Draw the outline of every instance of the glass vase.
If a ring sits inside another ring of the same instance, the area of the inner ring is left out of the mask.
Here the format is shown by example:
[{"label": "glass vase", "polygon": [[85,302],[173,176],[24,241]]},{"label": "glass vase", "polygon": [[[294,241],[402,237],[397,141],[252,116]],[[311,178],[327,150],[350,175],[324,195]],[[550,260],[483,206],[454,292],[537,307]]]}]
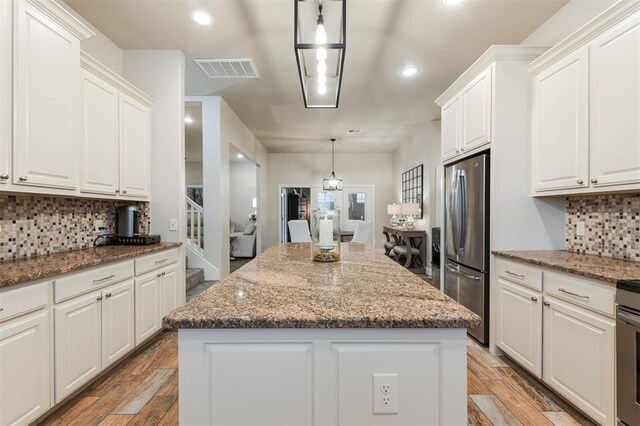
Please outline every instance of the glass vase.
[{"label": "glass vase", "polygon": [[340,260],[340,244],[341,240],[340,219],[340,213],[339,209],[331,209],[327,210],[314,210],[312,224],[312,260],[320,262],[336,262]]}]

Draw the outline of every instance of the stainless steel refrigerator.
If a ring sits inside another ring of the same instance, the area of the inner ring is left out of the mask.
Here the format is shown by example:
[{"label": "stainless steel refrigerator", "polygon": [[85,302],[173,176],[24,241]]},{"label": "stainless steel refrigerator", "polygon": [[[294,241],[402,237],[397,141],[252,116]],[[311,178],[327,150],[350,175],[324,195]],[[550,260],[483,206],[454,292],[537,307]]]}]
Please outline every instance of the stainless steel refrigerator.
[{"label": "stainless steel refrigerator", "polygon": [[444,292],[448,295],[480,316],[482,320],[480,327],[468,329],[468,333],[484,344],[489,342],[489,174],[490,158],[489,154],[482,154],[446,167],[445,172],[445,227]]}]

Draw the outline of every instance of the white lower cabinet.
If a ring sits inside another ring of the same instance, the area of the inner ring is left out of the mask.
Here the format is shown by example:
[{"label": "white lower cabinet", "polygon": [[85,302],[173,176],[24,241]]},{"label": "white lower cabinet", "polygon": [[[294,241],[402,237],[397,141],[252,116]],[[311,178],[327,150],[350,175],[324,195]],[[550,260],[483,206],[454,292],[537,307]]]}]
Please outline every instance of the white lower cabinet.
[{"label": "white lower cabinet", "polygon": [[134,280],[128,280],[76,298],[55,306],[55,344],[56,402],[59,402],[104,369],[128,353],[135,347],[134,328]]},{"label": "white lower cabinet", "polygon": [[102,303],[102,368],[105,368],[125,355],[135,347],[135,311],[134,280],[129,280],[123,283],[112,286],[103,292],[104,295]]},{"label": "white lower cabinet", "polygon": [[178,303],[179,283],[177,265],[172,265],[146,274],[136,278],[136,346],[157,332],[162,329],[162,318],[177,307]]},{"label": "white lower cabinet", "polygon": [[520,285],[498,278],[498,291],[496,341],[497,346],[538,378],[542,378],[542,294],[532,291]]},{"label": "white lower cabinet", "polygon": [[57,403],[81,386],[101,371],[102,352],[101,347],[102,313],[102,293],[98,291],[84,295],[55,306],[54,311],[55,366],[55,399]]},{"label": "white lower cabinet", "polygon": [[495,340],[498,347],[508,356],[578,408],[599,424],[614,426],[615,419],[615,287],[611,284],[508,260],[497,258],[495,263],[496,279]]},{"label": "white lower cabinet", "polygon": [[50,318],[48,308],[0,324],[0,425],[19,425],[28,424],[34,421],[51,407],[50,388],[51,384],[50,363],[51,356],[50,345]]},{"label": "white lower cabinet", "polygon": [[543,356],[543,379],[545,383],[601,424],[608,425],[615,425],[615,383],[614,379],[615,369],[614,342],[615,324],[613,320],[551,297],[545,297]]}]

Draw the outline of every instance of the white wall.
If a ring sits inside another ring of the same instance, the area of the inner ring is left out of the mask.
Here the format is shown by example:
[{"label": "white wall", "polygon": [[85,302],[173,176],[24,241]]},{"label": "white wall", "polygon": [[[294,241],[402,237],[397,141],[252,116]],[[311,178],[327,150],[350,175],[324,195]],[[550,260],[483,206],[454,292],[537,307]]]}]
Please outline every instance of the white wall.
[{"label": "white wall", "polygon": [[540,46],[553,46],[571,34],[611,6],[617,2],[617,0],[572,0],[550,18],[521,43],[525,45]]},{"label": "white wall", "polygon": [[[381,248],[385,239],[382,233],[382,226],[390,221],[386,213],[386,206],[394,200],[393,182],[393,153],[336,153],[335,160],[335,167],[336,175],[344,181],[344,186],[353,186],[371,184],[375,185],[375,228],[376,246]],[[279,239],[278,228],[279,224],[278,209],[280,198],[278,191],[278,185],[298,184],[305,185],[313,184],[322,185],[322,180],[330,174],[331,168],[331,153],[270,153],[269,158],[269,177],[268,194],[270,218],[269,223],[269,240],[271,244],[277,243]]]},{"label": "white wall", "polygon": [[229,177],[230,185],[230,219],[236,223],[236,230],[242,230],[249,222],[249,214],[255,210],[252,206],[252,199],[257,197],[256,179],[257,169],[256,165],[249,161],[243,161],[239,162],[230,162],[230,173]]},{"label": "white wall", "polygon": [[186,185],[203,185],[203,163],[198,161],[199,162],[193,161],[187,161],[185,164],[185,175]]},{"label": "white wall", "polygon": [[114,43],[76,12],[72,8],[62,1],[58,1],[61,5],[83,23],[89,27],[96,35],[81,42],[81,49],[94,58],[119,75],[123,76],[123,51]]}]

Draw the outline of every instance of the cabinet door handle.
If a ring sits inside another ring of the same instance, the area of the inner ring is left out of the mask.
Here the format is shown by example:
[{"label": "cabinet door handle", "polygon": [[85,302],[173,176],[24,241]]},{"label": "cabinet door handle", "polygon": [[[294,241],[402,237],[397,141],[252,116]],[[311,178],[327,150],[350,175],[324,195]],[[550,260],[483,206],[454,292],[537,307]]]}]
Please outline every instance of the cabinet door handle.
[{"label": "cabinet door handle", "polygon": [[559,291],[572,296],[588,300],[589,298],[589,296],[585,295],[581,295],[564,289],[562,288],[558,288]]},{"label": "cabinet door handle", "polygon": [[120,190],[118,189],[115,190],[116,193],[120,193]]},{"label": "cabinet door handle", "polygon": [[162,274],[160,275],[165,276],[166,274],[166,272],[162,272]]},{"label": "cabinet door handle", "polygon": [[582,185],[584,182],[584,180],[582,179],[578,179],[577,182],[577,184]]},{"label": "cabinet door handle", "polygon": [[94,284],[109,280],[115,277],[116,275],[114,274],[112,274],[110,275],[100,279],[94,280],[93,281]]},{"label": "cabinet door handle", "polygon": [[544,301],[543,304],[545,307],[549,307],[550,306],[550,302],[546,301]]},{"label": "cabinet door handle", "polygon": [[122,193],[126,194],[127,192],[127,190],[123,190]]},{"label": "cabinet door handle", "polygon": [[536,302],[538,301],[538,298],[535,296],[531,296],[531,301]]},{"label": "cabinet door handle", "polygon": [[4,309],[5,308],[0,307],[0,311],[1,313]]},{"label": "cabinet door handle", "polygon": [[4,180],[8,180],[10,176],[8,175],[10,174],[2,174],[1,176],[0,174],[0,179]]},{"label": "cabinet door handle", "polygon": [[155,261],[155,264],[160,264],[165,262],[169,259],[164,258],[166,259],[163,259]]},{"label": "cabinet door handle", "polygon": [[590,182],[593,184],[597,184],[598,183],[598,179],[594,178],[593,180],[592,178]]},{"label": "cabinet door handle", "polygon": [[28,180],[27,176],[20,176],[19,179],[19,181],[24,182]]},{"label": "cabinet door handle", "polygon": [[157,278],[160,278],[162,275],[163,274],[157,274]]},{"label": "cabinet door handle", "polygon": [[515,273],[508,270],[505,270],[505,274],[506,273],[509,275],[522,279],[526,278],[525,277],[524,275]]},{"label": "cabinet door handle", "polygon": [[461,153],[460,152],[459,148],[458,150],[457,148],[455,152],[457,153],[455,154],[457,154]]},{"label": "cabinet door handle", "polygon": [[112,295],[113,294],[109,292],[105,294],[105,296],[106,298],[110,298]]},{"label": "cabinet door handle", "polygon": [[97,297],[97,301],[101,301],[103,298],[103,296],[101,295]]}]

